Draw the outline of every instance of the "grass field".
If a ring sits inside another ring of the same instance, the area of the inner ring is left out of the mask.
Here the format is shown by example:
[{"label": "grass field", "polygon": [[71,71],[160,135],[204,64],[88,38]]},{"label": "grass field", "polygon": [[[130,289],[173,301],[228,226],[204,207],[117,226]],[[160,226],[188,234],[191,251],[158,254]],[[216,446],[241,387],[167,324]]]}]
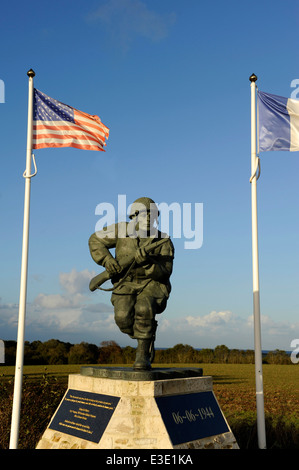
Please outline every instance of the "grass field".
[{"label": "grass field", "polygon": [[[198,367],[203,367],[203,375],[209,375],[213,377],[213,387],[216,397],[220,402],[222,407],[229,411],[229,414],[244,411],[255,411],[255,376],[254,365],[250,364],[198,364]],[[292,365],[269,365],[265,364],[263,368],[265,412],[274,413],[277,415],[283,414],[288,416],[299,415],[299,367]],[[48,376],[54,376],[61,382],[67,384],[67,379],[69,374],[80,373],[81,365],[70,365],[24,366],[24,377],[28,380],[34,380],[46,374]],[[14,366],[2,366],[0,369],[0,380],[11,380],[14,376]],[[194,364],[163,364],[163,367],[194,367]],[[162,367],[158,363],[155,367]]]},{"label": "grass field", "polygon": [[[250,364],[163,364],[163,367],[193,367],[197,366],[203,368],[203,375],[213,376],[213,390],[224,414],[237,438],[240,447],[252,448],[256,446],[255,420],[256,414],[255,389],[255,376],[254,365]],[[265,364],[263,368],[265,410],[267,431],[270,441],[270,447],[291,448],[299,448],[299,367],[292,365],[271,365]],[[80,372],[81,365],[55,365],[37,366],[24,366],[24,382],[26,386],[23,401],[24,412],[26,415],[26,407],[31,405],[26,402],[32,400],[31,389],[34,384],[43,381],[51,384],[52,390],[44,396],[43,402],[51,400],[46,407],[47,413],[45,420],[52,416],[67,386],[67,375]],[[10,394],[6,404],[12,400],[11,394],[14,371],[14,366],[0,366],[0,383],[3,390]],[[1,426],[4,422],[9,423],[9,418],[3,421],[0,408],[0,449],[1,447]],[[4,419],[7,413],[2,406],[2,414]],[[34,436],[28,446],[34,447]],[[34,419],[34,414],[26,419]],[[156,363],[155,367],[162,367]],[[42,422],[39,426],[46,426]],[[24,448],[27,446],[24,440]],[[1,448],[5,448],[3,442]],[[56,384],[54,388],[53,380]]]}]

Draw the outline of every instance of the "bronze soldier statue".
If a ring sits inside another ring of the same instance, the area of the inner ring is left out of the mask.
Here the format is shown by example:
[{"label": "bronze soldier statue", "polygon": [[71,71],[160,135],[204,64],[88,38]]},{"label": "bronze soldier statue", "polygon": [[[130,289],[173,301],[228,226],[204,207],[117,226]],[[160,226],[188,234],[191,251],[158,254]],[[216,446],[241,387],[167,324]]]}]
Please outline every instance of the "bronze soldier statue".
[{"label": "bronze soldier statue", "polygon": [[[151,198],[141,197],[132,204],[130,215],[130,222],[122,222],[110,226],[92,235],[89,240],[89,247],[91,255],[94,261],[105,268],[106,272],[99,275],[91,281],[90,287],[92,291],[99,287],[103,281],[103,274],[106,279],[110,278],[113,284],[111,301],[114,307],[115,321],[120,330],[138,341],[134,370],[150,370],[154,355],[154,345],[157,323],[155,316],[165,310],[167,302],[171,289],[170,278],[173,266],[174,250],[173,244],[167,234],[160,232],[157,228],[157,222],[159,213],[157,206]],[[115,257],[113,257],[109,250],[115,248]]]}]

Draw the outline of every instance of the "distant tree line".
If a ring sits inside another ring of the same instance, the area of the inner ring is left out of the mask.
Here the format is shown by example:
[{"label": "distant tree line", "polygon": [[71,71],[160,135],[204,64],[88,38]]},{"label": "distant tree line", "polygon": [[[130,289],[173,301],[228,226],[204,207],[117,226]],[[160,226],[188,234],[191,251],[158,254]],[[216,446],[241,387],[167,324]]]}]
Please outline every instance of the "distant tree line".
[{"label": "distant tree line", "polygon": [[[115,341],[103,341],[99,346],[85,342],[78,344],[73,344],[60,341],[56,339],[52,339],[44,342],[39,341],[25,342],[24,357],[24,364],[28,365],[41,364],[39,365],[62,364],[131,364],[134,362],[136,349],[130,346],[122,348]],[[230,349],[224,345],[220,345],[212,349],[196,349],[189,345],[182,344],[178,344],[171,348],[156,350],[155,363],[168,364],[172,364],[187,363],[191,364],[204,363],[246,363],[250,364],[254,363],[254,350],[248,350]],[[290,356],[286,351],[278,350],[268,352],[263,358],[263,363],[274,364],[291,364]],[[16,349],[16,341],[4,341],[5,345],[5,365],[15,365]]]}]

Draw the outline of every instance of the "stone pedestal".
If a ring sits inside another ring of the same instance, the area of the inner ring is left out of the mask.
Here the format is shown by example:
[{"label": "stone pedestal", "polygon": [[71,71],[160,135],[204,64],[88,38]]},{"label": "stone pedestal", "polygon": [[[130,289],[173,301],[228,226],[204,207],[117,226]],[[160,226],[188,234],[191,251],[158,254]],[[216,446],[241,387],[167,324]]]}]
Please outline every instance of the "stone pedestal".
[{"label": "stone pedestal", "polygon": [[208,376],[201,376],[200,370],[192,369],[184,373],[183,369],[168,370],[156,369],[141,374],[125,368],[121,371],[117,369],[91,368],[81,369],[81,374],[70,375],[67,392],[38,444],[37,449],[196,449],[207,448],[218,449],[239,448],[215,397],[212,387],[212,378]]}]

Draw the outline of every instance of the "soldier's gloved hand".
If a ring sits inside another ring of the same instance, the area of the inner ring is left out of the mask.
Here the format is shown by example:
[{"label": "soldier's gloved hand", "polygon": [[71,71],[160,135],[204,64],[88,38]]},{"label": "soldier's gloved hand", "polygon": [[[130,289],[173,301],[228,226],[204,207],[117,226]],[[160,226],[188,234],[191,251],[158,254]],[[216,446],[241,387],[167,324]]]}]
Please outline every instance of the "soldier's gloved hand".
[{"label": "soldier's gloved hand", "polygon": [[105,260],[105,264],[104,266],[106,270],[107,270],[109,274],[115,274],[119,272],[120,272],[121,268],[119,264],[118,263],[115,258],[111,257],[112,258],[108,258],[106,262]]},{"label": "soldier's gloved hand", "polygon": [[135,256],[135,261],[139,264],[140,264],[144,263],[147,259],[147,254],[144,248],[139,248],[136,253]]}]

